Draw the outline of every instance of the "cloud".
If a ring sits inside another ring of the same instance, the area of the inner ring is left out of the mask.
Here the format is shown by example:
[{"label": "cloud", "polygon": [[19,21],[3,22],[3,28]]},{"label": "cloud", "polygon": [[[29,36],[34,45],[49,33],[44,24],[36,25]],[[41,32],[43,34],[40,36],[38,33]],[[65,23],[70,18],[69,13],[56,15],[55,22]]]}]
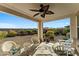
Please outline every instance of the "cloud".
[{"label": "cloud", "polygon": [[36,28],[36,26],[32,26],[28,25],[30,26],[26,25],[17,25],[9,23],[0,23],[0,28]]},{"label": "cloud", "polygon": [[0,28],[16,28],[16,25],[5,23],[0,23]]}]

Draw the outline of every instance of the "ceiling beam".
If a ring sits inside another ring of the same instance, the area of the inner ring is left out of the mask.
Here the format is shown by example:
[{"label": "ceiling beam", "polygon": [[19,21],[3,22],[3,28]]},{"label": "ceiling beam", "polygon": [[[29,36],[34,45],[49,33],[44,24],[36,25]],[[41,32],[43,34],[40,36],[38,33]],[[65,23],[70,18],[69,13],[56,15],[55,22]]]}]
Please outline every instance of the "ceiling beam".
[{"label": "ceiling beam", "polygon": [[13,10],[9,8],[8,8],[5,6],[0,5],[0,11],[6,12],[20,17],[27,19],[34,21],[35,21],[37,22],[38,21],[33,18],[35,17],[31,17],[30,15],[23,14],[15,10]]},{"label": "ceiling beam", "polygon": [[76,15],[76,13],[71,13],[71,14],[60,16],[56,18],[54,18],[50,20],[46,20],[43,22],[48,22],[58,20],[65,19],[63,18],[68,18],[74,15]]}]

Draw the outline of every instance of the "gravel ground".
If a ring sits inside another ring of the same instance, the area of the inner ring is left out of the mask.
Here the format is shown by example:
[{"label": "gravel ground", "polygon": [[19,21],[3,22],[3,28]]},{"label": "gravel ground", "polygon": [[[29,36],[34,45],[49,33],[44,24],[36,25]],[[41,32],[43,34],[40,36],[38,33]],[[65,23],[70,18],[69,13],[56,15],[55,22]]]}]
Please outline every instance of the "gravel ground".
[{"label": "gravel ground", "polygon": [[[3,56],[4,55],[1,49],[2,44],[6,41],[13,41],[17,43],[15,44],[18,44],[22,47],[24,43],[28,43],[32,44],[31,38],[32,39],[34,37],[38,39],[38,36],[36,35],[29,35],[25,36],[21,36],[11,37],[6,38],[2,40],[0,40],[0,56]],[[55,42],[59,40],[60,39],[62,39],[62,36],[56,36],[55,38]],[[52,41],[52,43],[53,43],[53,42]]]},{"label": "gravel ground", "polygon": [[[0,40],[0,46],[1,47],[4,42],[7,41],[13,41],[17,43],[15,44],[18,44],[22,47],[25,42],[28,43],[32,44],[32,40],[31,42],[32,37],[36,37],[37,38],[39,36],[35,35],[29,35],[27,36],[22,36],[10,37],[6,38],[2,40]],[[0,49],[0,56],[4,54],[3,53],[1,49],[0,47]]]}]

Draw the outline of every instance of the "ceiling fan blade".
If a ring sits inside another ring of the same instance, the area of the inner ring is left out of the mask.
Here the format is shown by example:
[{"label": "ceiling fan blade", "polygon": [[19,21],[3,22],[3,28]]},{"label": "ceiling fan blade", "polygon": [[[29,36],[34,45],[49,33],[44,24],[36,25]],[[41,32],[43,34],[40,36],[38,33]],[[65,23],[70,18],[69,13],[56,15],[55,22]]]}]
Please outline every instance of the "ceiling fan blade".
[{"label": "ceiling fan blade", "polygon": [[[49,8],[50,6],[49,5],[43,5],[43,4],[40,4],[40,8],[39,9],[29,9],[30,11],[33,11],[33,12],[38,12],[32,16],[34,17],[40,14],[41,14],[40,16],[43,18],[45,18],[46,13],[47,15],[55,14],[54,12],[49,10]],[[42,14],[41,14],[42,13]]]},{"label": "ceiling fan blade", "polygon": [[30,11],[39,12],[39,10],[33,9],[29,9]]},{"label": "ceiling fan blade", "polygon": [[43,15],[42,13],[41,17],[45,18],[45,15],[49,8],[49,5],[47,5],[42,8],[44,8]]},{"label": "ceiling fan blade", "polygon": [[33,17],[37,16],[38,15],[40,14],[38,13],[36,13]]},{"label": "ceiling fan blade", "polygon": [[51,11],[47,11],[46,14],[53,14],[55,13]]}]

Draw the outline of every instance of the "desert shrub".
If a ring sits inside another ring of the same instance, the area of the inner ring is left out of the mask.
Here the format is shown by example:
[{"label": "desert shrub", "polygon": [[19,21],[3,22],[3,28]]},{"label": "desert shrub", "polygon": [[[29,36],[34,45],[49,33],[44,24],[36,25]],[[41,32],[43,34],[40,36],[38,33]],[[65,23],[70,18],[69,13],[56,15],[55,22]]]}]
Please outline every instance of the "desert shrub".
[{"label": "desert shrub", "polygon": [[60,31],[58,29],[54,29],[54,35],[56,36],[60,34]]},{"label": "desert shrub", "polygon": [[20,36],[28,35],[28,34],[25,30],[21,30],[19,31],[18,31],[17,35]]},{"label": "desert shrub", "polygon": [[62,35],[63,31],[63,29],[61,28],[57,29],[54,29],[54,34],[55,36]]},{"label": "desert shrub", "polygon": [[31,30],[27,30],[25,31],[29,34],[27,35],[33,35],[34,32]]},{"label": "desert shrub", "polygon": [[1,40],[5,38],[7,36],[7,32],[3,31],[4,32],[0,31],[0,38]]},{"label": "desert shrub", "polygon": [[64,28],[63,31],[63,33],[61,34],[66,36],[66,34],[70,32],[70,29],[68,28]]},{"label": "desert shrub", "polygon": [[8,33],[7,37],[8,36],[9,37],[13,37],[17,35],[17,32],[13,30],[9,30]]},{"label": "desert shrub", "polygon": [[34,30],[35,29],[31,30],[27,29],[29,30],[22,30],[18,31],[17,35],[19,36],[30,35],[37,34],[37,30],[36,29]]},{"label": "desert shrub", "polygon": [[37,34],[37,29],[34,29],[32,30],[33,34]]},{"label": "desert shrub", "polygon": [[51,39],[49,40],[54,40],[54,32],[52,31],[47,31],[45,35],[45,37]]}]

